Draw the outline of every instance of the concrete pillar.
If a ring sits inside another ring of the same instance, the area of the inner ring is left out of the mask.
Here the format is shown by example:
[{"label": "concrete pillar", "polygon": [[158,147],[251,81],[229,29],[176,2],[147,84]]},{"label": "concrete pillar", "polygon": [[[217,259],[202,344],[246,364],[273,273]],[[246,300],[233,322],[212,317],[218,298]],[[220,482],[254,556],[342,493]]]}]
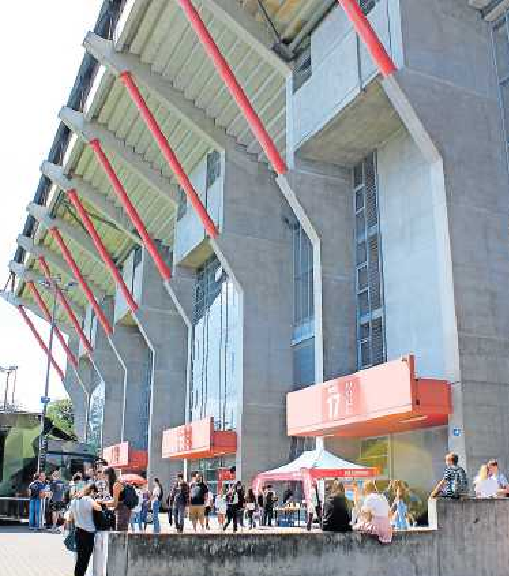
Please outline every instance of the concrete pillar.
[{"label": "concrete pillar", "polygon": [[[187,382],[188,348],[188,332],[187,327],[172,298],[167,291],[151,258],[144,249],[142,261],[142,284],[141,295],[138,301],[139,308],[136,314],[138,325],[148,347],[152,352],[152,364],[150,388],[150,420],[148,442],[148,478],[158,477],[164,487],[168,488],[178,472],[182,470],[182,462],[162,459],[162,434],[165,429],[176,427],[185,423],[185,413]],[[183,285],[177,282],[177,275],[170,281],[177,289]],[[191,279],[187,290],[192,296],[194,283]]]},{"label": "concrete pillar", "polygon": [[[316,381],[321,382],[356,371],[357,365],[355,280],[355,231],[352,176],[350,170],[301,159],[295,157],[294,165],[286,177],[289,187],[300,205],[301,210],[295,210],[295,214],[310,237],[314,250],[315,303]],[[306,220],[311,224],[319,240],[315,240],[307,230]],[[316,258],[316,244],[319,244],[320,259]]]},{"label": "concrete pillar", "polygon": [[[490,25],[466,6],[450,8],[453,3],[431,0],[424,5],[418,0],[400,2],[403,37],[404,65],[392,81],[383,83],[387,93],[428,162],[430,169],[437,242],[442,256],[440,281],[447,377],[454,383],[454,413],[450,421],[448,442],[450,448],[460,453],[462,465],[467,465],[469,476],[474,476],[480,464],[490,457],[497,457],[503,468],[509,467],[509,426],[507,416],[509,397],[507,351],[509,347],[509,310],[506,287],[509,281],[509,206],[507,157],[493,56]],[[459,37],[463,50],[457,51]]]},{"label": "concrete pillar", "polygon": [[286,430],[285,394],[292,389],[293,378],[291,345],[293,309],[292,258],[292,233],[283,220],[289,209],[272,175],[264,166],[251,164],[241,166],[229,160],[227,155],[223,191],[223,223],[221,233],[212,246],[238,291],[240,306],[237,337],[238,419],[237,477],[248,483],[256,473],[288,462],[290,443]]},{"label": "concrete pillar", "polygon": [[[111,446],[120,442],[122,437],[123,396],[124,388],[125,370],[102,327],[98,324],[95,336],[93,358],[96,366],[105,383],[105,399],[103,429],[103,447]],[[113,320],[113,302],[111,298],[106,298],[102,304],[104,310],[109,320]]]},{"label": "concrete pillar", "polygon": [[[75,433],[80,441],[85,441],[88,409],[90,395],[94,388],[93,377],[93,369],[88,358],[80,358],[77,372],[68,360],[67,364],[64,382],[64,387],[68,393],[73,406],[75,426]],[[78,338],[70,338],[68,344],[69,348],[78,358],[79,342]]]}]

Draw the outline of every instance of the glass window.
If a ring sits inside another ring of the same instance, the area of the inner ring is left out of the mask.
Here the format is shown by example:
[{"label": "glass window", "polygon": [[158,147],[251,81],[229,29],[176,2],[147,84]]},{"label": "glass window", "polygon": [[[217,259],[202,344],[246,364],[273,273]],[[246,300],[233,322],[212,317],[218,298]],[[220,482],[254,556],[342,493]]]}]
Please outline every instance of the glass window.
[{"label": "glass window", "polygon": [[[358,361],[359,368],[365,368],[385,361],[385,338],[383,316],[383,299],[380,246],[381,240],[378,212],[378,195],[375,156],[372,154],[354,168],[356,232],[356,253],[357,269],[356,273],[357,301]],[[358,199],[362,196],[362,202]]]},{"label": "glass window", "polygon": [[210,188],[221,174],[221,156],[218,151],[213,151],[207,155],[207,183],[206,181],[207,188]]},{"label": "glass window", "polygon": [[103,426],[105,397],[105,385],[102,380],[96,387],[90,396],[89,419],[89,443],[93,445],[96,450],[102,449]]},{"label": "glass window", "polygon": [[387,436],[382,437],[362,439],[361,442],[360,449],[359,464],[372,467],[378,467],[380,476],[388,476],[389,472],[389,440]]},{"label": "glass window", "polygon": [[216,428],[220,430],[231,430],[236,428],[236,406],[237,398],[235,360],[236,333],[238,318],[238,296],[231,281],[221,267],[216,257],[211,257],[198,272],[196,281],[193,320],[192,370],[190,401],[190,415],[192,420],[198,420],[213,415]]},{"label": "glass window", "polygon": [[187,212],[187,197],[182,187],[178,185],[177,190],[177,221],[181,220]]}]

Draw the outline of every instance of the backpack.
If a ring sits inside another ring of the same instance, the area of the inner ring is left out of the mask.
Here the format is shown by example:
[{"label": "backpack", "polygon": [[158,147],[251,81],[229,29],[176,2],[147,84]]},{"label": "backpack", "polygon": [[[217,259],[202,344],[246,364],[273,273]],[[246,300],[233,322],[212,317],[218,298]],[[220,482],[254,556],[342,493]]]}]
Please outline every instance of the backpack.
[{"label": "backpack", "polygon": [[35,481],[29,485],[30,497],[32,499],[38,499],[41,491],[41,485],[39,482]]},{"label": "backpack", "polygon": [[93,510],[93,516],[94,524],[97,531],[107,531],[115,529],[115,516],[112,510],[110,510],[104,505],[102,505],[102,511]]},{"label": "backpack", "polygon": [[124,503],[130,511],[135,508],[139,504],[139,499],[133,486],[126,484],[123,491],[124,495]]}]

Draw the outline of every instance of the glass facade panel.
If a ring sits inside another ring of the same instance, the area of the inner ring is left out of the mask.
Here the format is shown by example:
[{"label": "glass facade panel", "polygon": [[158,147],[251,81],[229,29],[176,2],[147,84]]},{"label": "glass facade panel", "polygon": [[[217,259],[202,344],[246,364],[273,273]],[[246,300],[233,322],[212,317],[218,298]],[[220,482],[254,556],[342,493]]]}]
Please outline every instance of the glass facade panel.
[{"label": "glass facade panel", "polygon": [[237,422],[236,359],[236,334],[238,323],[238,296],[231,281],[222,269],[217,258],[213,257],[199,270],[195,290],[193,322],[192,374],[190,396],[190,418],[194,421],[210,416],[214,417],[216,430],[235,430]]},{"label": "glass facade panel", "polygon": [[358,355],[358,368],[362,369],[385,361],[385,329],[383,317],[383,291],[381,261],[381,238],[379,224],[378,195],[375,156],[372,154],[354,168],[354,195],[356,238],[356,257],[357,327]]},{"label": "glass facade panel", "polygon": [[89,443],[97,450],[102,450],[103,423],[105,399],[105,385],[102,380],[96,387],[90,397],[89,418]]}]

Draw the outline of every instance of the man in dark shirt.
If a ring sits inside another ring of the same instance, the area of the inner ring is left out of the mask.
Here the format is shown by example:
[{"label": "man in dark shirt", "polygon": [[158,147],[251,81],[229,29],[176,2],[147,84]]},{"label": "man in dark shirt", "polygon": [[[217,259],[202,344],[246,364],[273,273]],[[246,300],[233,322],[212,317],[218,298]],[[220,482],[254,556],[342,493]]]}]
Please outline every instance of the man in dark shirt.
[{"label": "man in dark shirt", "polygon": [[40,511],[40,495],[44,487],[39,478],[39,473],[34,473],[33,480],[30,484],[28,489],[29,497],[29,530],[35,530],[39,527]]},{"label": "man in dark shirt", "polygon": [[208,487],[203,481],[201,474],[195,472],[195,474],[189,488],[190,501],[189,512],[189,518],[195,531],[198,521],[203,531],[204,529],[204,521],[205,517],[204,513],[206,497],[208,492]]},{"label": "man in dark shirt", "polygon": [[458,455],[451,452],[446,455],[446,468],[442,479],[437,484],[431,494],[432,499],[438,496],[446,498],[454,498],[458,499],[461,495],[467,493],[468,489],[468,483],[466,474],[464,469],[458,465]]},{"label": "man in dark shirt", "polygon": [[179,473],[171,492],[173,500],[173,516],[176,528],[178,532],[182,533],[184,529],[184,519],[185,509],[188,505],[189,501],[189,485],[184,481],[184,477],[183,473]]},{"label": "man in dark shirt", "polygon": [[65,500],[66,484],[60,477],[60,472],[57,468],[52,475],[52,479],[50,483],[50,490],[51,494],[50,505],[50,509],[52,513],[53,531],[59,531],[57,524],[59,519],[66,507]]}]

